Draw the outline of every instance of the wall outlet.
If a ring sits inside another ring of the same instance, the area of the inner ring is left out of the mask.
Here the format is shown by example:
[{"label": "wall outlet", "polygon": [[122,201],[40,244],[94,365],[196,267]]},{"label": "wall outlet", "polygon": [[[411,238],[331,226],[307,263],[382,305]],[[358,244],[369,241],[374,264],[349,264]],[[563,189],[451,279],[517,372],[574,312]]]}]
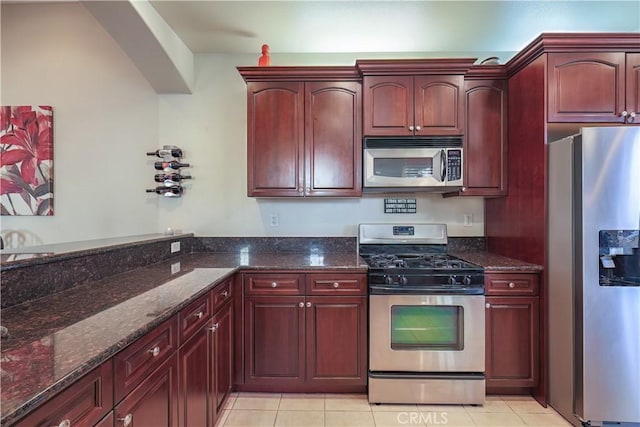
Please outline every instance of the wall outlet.
[{"label": "wall outlet", "polygon": [[473,224],[473,214],[464,214],[463,218],[463,225],[466,227],[471,227]]},{"label": "wall outlet", "polygon": [[180,262],[176,262],[176,263],[171,264],[171,274],[176,274],[176,273],[180,272]]},{"label": "wall outlet", "polygon": [[272,213],[271,215],[270,213],[269,223],[270,227],[278,227],[279,225],[279,218],[278,214],[274,213]]},{"label": "wall outlet", "polygon": [[180,242],[178,241],[171,243],[171,253],[179,252],[180,250]]}]

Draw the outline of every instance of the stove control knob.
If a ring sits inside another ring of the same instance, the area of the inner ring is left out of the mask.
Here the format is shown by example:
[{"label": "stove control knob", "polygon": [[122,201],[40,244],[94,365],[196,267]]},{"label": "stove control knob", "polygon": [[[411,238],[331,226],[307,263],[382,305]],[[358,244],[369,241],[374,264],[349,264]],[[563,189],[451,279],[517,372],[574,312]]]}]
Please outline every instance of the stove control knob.
[{"label": "stove control knob", "polygon": [[448,281],[449,285],[456,285],[457,283],[456,276],[449,276]]},{"label": "stove control knob", "polygon": [[388,285],[393,285],[393,278],[391,276],[387,275],[385,275],[384,278],[385,283]]},{"label": "stove control knob", "polygon": [[463,280],[463,284],[467,286],[471,285],[472,280],[471,277],[472,276],[465,276]]},{"label": "stove control knob", "polygon": [[398,279],[399,284],[403,285],[407,285],[408,281],[407,277],[404,275],[400,275],[399,274]]}]

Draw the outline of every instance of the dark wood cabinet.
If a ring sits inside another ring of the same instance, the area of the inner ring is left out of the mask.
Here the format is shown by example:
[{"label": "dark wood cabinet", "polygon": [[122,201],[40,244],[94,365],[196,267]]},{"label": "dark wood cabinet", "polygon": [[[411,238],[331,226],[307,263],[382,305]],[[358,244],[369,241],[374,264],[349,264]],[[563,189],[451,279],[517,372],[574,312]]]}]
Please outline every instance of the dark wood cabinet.
[{"label": "dark wood cabinet", "polygon": [[364,97],[364,136],[460,135],[464,133],[463,76],[436,75],[420,76],[367,76],[363,77]]},{"label": "dark wood cabinet", "polygon": [[343,386],[366,385],[367,375],[367,296],[315,296],[306,298],[306,378],[307,384],[329,390]]},{"label": "dark wood cabinet", "polygon": [[625,54],[625,52],[563,52],[548,54],[548,122],[597,122],[620,123],[640,123],[638,104],[638,75],[639,71],[638,54]]},{"label": "dark wood cabinet", "polygon": [[116,425],[143,427],[167,427],[178,426],[178,359],[175,352],[165,362],[146,378],[115,407]]},{"label": "dark wood cabinet", "polygon": [[224,402],[231,391],[233,383],[233,304],[229,301],[217,311],[212,320],[212,361],[211,366],[213,381],[211,407],[211,414],[215,416],[209,425],[213,427],[221,412]]},{"label": "dark wood cabinet", "polygon": [[507,80],[465,80],[464,90],[466,113],[466,131],[464,143],[465,160],[464,169],[464,186],[461,195],[494,197],[506,195],[507,189]]},{"label": "dark wood cabinet", "polygon": [[114,427],[115,425],[115,418],[114,411],[112,411],[107,415],[94,426],[95,427]]},{"label": "dark wood cabinet", "polygon": [[[361,392],[366,389],[367,373],[367,305],[364,273],[244,273],[244,382],[239,388],[244,391],[320,392]],[[265,286],[256,290],[255,283],[297,283],[289,288],[289,295],[283,295],[278,286]],[[299,291],[300,295],[290,294]]]},{"label": "dark wood cabinet", "polygon": [[213,377],[210,365],[211,351],[211,337],[210,324],[205,324],[188,341],[181,346],[178,352],[179,387],[179,418],[181,426],[208,426],[210,414],[209,402],[211,398]]},{"label": "dark wood cabinet", "polygon": [[112,361],[110,360],[93,370],[64,390],[48,402],[20,421],[16,425],[20,427],[41,426],[58,426],[67,421],[67,425],[88,427],[97,424],[113,407],[113,368]]},{"label": "dark wood cabinet", "polygon": [[291,67],[262,69],[256,72],[254,67],[238,68],[247,82],[248,100],[247,138],[248,144],[248,195],[256,197],[320,196],[343,197],[356,197],[362,194],[361,173],[361,116],[362,104],[361,85],[353,68],[345,67]]},{"label": "dark wood cabinet", "polygon": [[539,352],[540,328],[538,285],[538,276],[534,274],[521,274],[513,273],[497,274],[486,274],[485,280],[486,290],[486,310],[485,314],[486,326],[486,386],[489,393],[499,393],[505,390],[532,388],[538,385],[540,356]]}]

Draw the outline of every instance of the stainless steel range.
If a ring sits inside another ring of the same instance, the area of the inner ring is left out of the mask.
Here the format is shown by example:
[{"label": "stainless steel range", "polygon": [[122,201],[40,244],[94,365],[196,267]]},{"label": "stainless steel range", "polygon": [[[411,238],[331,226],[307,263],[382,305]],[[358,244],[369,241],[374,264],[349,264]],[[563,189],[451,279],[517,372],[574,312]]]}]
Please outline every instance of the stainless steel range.
[{"label": "stainless steel range", "polygon": [[369,401],[373,403],[474,404],[483,404],[485,400],[484,272],[482,268],[446,254],[447,237],[446,224],[359,224],[358,246],[360,255],[369,265],[368,279],[370,316],[369,380],[368,391]]}]

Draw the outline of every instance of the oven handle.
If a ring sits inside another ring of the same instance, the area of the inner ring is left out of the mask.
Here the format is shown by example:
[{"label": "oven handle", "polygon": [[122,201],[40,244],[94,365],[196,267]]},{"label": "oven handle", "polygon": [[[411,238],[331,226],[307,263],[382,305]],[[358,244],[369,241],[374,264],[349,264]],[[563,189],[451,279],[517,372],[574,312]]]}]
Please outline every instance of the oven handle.
[{"label": "oven handle", "polygon": [[470,372],[450,373],[436,373],[414,372],[409,373],[405,372],[401,372],[387,371],[383,372],[377,371],[369,371],[368,377],[373,378],[388,378],[411,379],[458,379],[481,380],[485,380],[485,374],[483,373]]},{"label": "oven handle", "polygon": [[374,285],[369,285],[369,295],[484,295],[484,288],[467,288],[445,289],[431,289],[427,290],[405,289],[398,287],[390,287]]}]

